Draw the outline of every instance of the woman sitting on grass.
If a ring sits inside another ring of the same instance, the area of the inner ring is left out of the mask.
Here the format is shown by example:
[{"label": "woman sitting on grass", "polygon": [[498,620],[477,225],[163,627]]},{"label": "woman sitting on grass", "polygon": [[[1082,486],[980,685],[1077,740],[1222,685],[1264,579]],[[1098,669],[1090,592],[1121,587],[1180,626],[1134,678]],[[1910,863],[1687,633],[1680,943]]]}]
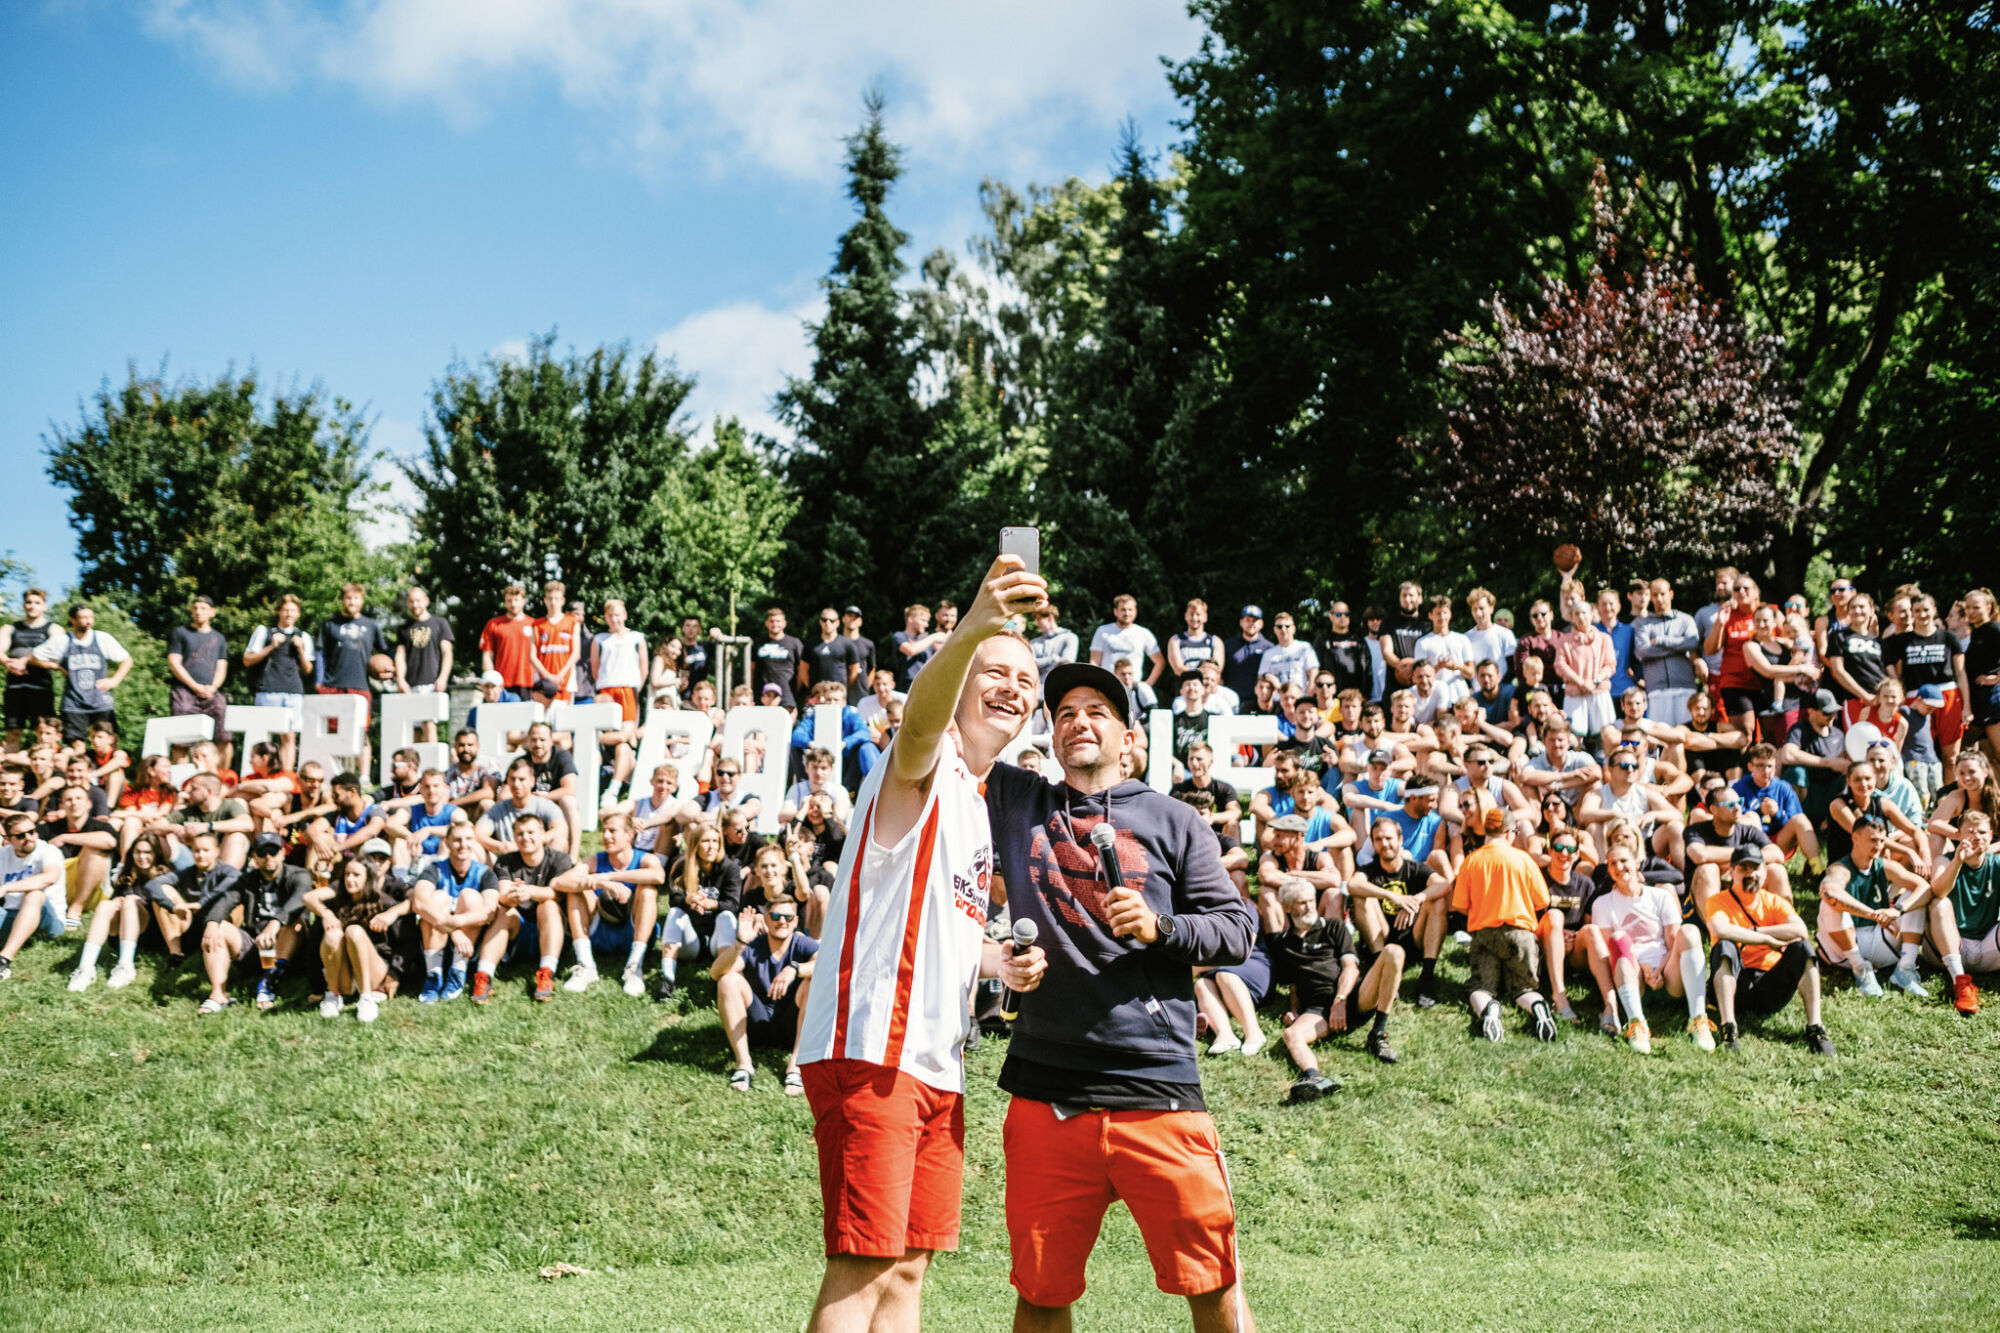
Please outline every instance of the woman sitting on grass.
[{"label": "woman sitting on grass", "polygon": [[[119,958],[106,983],[111,990],[129,985],[136,975],[134,963],[138,941],[147,929],[148,882],[171,868],[171,859],[161,835],[143,832],[131,846],[105,897],[94,912],[79,963],[68,987],[72,992],[87,989],[95,980],[97,961],[115,918],[119,929]],[[170,926],[169,953],[174,959],[182,956],[175,946],[192,913],[177,914],[163,907],[158,909],[164,930]]]},{"label": "woman sitting on grass", "polygon": [[323,928],[320,955],[326,978],[326,991],[318,1011],[322,1017],[335,1018],[342,1012],[345,992],[357,992],[357,1019],[372,1023],[385,996],[382,987],[388,971],[387,938],[370,933],[369,922],[392,906],[383,890],[383,871],[364,856],[347,861],[338,878],[327,888],[316,888],[305,897],[309,909],[319,916]]}]

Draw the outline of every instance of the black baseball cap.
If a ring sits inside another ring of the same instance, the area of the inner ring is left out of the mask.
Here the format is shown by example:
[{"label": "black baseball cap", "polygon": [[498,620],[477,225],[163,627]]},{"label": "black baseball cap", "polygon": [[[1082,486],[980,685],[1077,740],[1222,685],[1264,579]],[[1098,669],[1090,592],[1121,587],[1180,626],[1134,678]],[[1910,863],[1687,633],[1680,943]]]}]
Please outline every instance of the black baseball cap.
[{"label": "black baseball cap", "polygon": [[284,842],[276,833],[266,832],[258,835],[251,844],[250,855],[260,855],[275,851],[284,851]]},{"label": "black baseball cap", "polygon": [[1764,859],[1760,850],[1757,846],[1745,845],[1736,848],[1731,857],[1731,863],[1732,867],[1761,866]]},{"label": "black baseball cap", "polygon": [[1043,700],[1052,717],[1066,695],[1076,689],[1087,688],[1098,690],[1112,705],[1128,728],[1135,726],[1131,693],[1115,675],[1102,667],[1083,662],[1071,662],[1058,665],[1049,672],[1043,686]]},{"label": "black baseball cap", "polygon": [[844,616],[853,616],[859,618],[863,616],[861,608],[855,605],[848,605],[840,612]]}]

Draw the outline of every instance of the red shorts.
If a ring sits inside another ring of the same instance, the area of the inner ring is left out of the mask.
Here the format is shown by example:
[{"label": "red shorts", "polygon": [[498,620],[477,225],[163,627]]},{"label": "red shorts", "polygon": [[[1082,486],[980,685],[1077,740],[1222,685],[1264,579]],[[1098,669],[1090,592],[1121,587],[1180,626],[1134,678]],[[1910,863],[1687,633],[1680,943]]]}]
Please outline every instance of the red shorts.
[{"label": "red shorts", "polygon": [[1238,1282],[1233,1201],[1215,1127],[1207,1112],[1091,1111],[1060,1120],[1047,1103],[1016,1097],[1010,1105],[1003,1130],[1007,1169],[1005,1210],[1012,1256],[1011,1282],[1029,1305],[1066,1307],[1084,1295],[1086,1263],[1111,1202],[1123,1199],[1140,1229],[1161,1291],[1186,1296],[1208,1294]]},{"label": "red shorts", "polygon": [[1930,719],[1934,741],[1940,749],[1957,744],[1965,735],[1964,701],[1955,684],[1942,687],[1943,704],[1932,713]]},{"label": "red shorts", "polygon": [[955,1250],[959,1239],[965,1131],[962,1095],[936,1089],[900,1070],[851,1059],[829,1059],[801,1065],[819,1156],[826,1254],[900,1258],[909,1250]]},{"label": "red shorts", "polygon": [[636,691],[630,687],[602,687],[597,692],[595,698],[602,701],[615,702],[619,705],[623,721],[630,723],[638,720],[638,703]]},{"label": "red shorts", "polygon": [[[369,729],[372,713],[372,692],[366,689],[352,689],[320,685],[316,687],[315,693],[325,696],[344,695],[360,697],[364,703],[362,729],[365,733]],[[330,730],[337,731],[337,726],[330,726]]]}]

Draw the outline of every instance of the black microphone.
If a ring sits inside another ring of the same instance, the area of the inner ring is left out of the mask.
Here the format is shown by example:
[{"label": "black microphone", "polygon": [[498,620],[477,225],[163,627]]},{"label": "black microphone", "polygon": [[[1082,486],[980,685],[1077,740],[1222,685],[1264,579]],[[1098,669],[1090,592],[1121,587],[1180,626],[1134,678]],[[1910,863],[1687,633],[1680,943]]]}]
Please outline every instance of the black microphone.
[{"label": "black microphone", "polygon": [[[1038,925],[1033,919],[1020,918],[1013,921],[1012,936],[1012,956],[1020,957],[1032,949],[1038,936]],[[999,1016],[1003,1021],[1012,1022],[1018,1017],[1019,993],[1003,987]]]},{"label": "black microphone", "polygon": [[1115,849],[1116,831],[1107,819],[1093,827],[1089,834],[1089,839],[1097,850],[1106,875],[1110,893],[1115,893],[1124,886],[1122,868]]}]

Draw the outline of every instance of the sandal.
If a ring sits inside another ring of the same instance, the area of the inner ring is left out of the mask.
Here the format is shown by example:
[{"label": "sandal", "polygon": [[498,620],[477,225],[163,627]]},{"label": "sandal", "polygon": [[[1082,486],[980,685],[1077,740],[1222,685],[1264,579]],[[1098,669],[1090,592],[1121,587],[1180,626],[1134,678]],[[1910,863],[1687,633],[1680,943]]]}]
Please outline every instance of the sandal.
[{"label": "sandal", "polygon": [[802,1096],[805,1090],[801,1073],[796,1067],[786,1070],[783,1087],[784,1094],[788,1096]]},{"label": "sandal", "polygon": [[746,1068],[738,1068],[731,1073],[728,1080],[731,1091],[736,1092],[748,1092],[752,1086],[753,1070]]},{"label": "sandal", "polygon": [[234,998],[226,995],[219,998],[211,996],[203,1001],[198,1007],[198,1014],[205,1015],[212,1015],[234,1004]]}]

